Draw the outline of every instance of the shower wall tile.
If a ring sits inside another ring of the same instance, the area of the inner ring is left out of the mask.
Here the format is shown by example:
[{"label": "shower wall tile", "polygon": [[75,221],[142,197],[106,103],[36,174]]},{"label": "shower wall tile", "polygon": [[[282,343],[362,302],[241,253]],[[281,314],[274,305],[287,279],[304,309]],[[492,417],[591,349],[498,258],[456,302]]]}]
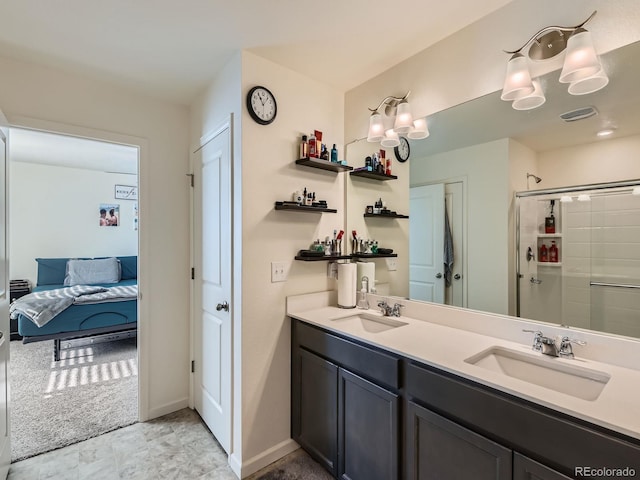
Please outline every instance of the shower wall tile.
[{"label": "shower wall tile", "polygon": [[585,212],[568,212],[564,220],[564,225],[565,229],[577,227],[587,227],[591,226],[591,214],[589,210]]}]

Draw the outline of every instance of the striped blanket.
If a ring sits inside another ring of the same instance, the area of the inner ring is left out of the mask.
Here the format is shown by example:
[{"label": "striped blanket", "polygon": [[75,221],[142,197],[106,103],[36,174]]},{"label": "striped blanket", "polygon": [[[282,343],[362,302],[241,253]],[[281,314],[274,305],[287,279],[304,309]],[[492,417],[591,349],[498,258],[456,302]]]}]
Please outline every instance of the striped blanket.
[{"label": "striped blanket", "polygon": [[72,305],[80,305],[133,300],[137,299],[138,293],[137,286],[127,286],[105,287],[81,285],[32,293],[18,299],[10,305],[10,318],[17,318],[20,313],[28,318],[39,327],[44,326],[57,315]]}]

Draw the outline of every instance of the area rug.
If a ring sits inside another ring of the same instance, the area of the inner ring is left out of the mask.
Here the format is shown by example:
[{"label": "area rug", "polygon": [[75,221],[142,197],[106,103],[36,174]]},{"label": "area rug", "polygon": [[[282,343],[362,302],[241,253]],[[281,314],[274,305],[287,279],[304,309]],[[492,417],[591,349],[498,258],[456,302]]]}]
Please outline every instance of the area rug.
[{"label": "area rug", "polygon": [[252,480],[334,480],[331,475],[305,452],[301,448],[280,460],[267,468],[250,478]]},{"label": "area rug", "polygon": [[13,462],[81,441],[136,422],[138,418],[138,378],[136,338],[61,350],[61,361],[53,361],[53,340],[27,344],[16,341],[10,342],[10,413],[12,458]]}]

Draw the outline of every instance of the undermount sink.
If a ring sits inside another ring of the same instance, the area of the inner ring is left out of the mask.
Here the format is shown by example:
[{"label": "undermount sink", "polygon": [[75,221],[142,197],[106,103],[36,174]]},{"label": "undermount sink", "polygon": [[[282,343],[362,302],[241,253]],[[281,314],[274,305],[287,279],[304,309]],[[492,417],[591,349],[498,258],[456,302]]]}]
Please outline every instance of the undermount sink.
[{"label": "undermount sink", "polygon": [[546,356],[538,353],[529,353],[521,352],[502,347],[494,346],[466,359],[465,362],[498,373],[556,391],[589,401],[596,400],[610,379],[610,375],[606,373],[571,364],[571,360]]},{"label": "undermount sink", "polygon": [[330,319],[334,322],[342,326],[361,331],[372,333],[377,333],[407,325],[407,323],[391,317],[387,317],[365,313],[356,313]]}]

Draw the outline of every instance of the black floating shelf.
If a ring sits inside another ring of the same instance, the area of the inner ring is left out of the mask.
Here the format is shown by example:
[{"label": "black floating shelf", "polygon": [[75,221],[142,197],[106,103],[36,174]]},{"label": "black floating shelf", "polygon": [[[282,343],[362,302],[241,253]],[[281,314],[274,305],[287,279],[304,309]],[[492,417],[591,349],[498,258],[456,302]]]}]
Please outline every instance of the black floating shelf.
[{"label": "black floating shelf", "polygon": [[405,219],[410,217],[408,215],[396,214],[371,214],[368,213],[364,214],[365,219],[366,218],[401,218]]},{"label": "black floating shelf", "polygon": [[295,256],[295,260],[311,262],[316,261],[328,261],[343,260],[347,260],[353,257],[349,255],[342,255],[340,256]]},{"label": "black floating shelf", "polygon": [[348,171],[353,169],[353,167],[345,165],[338,163],[328,161],[315,158],[303,158],[295,161],[295,163],[299,165],[331,171],[335,172]]},{"label": "black floating shelf", "polygon": [[397,257],[398,255],[399,254],[392,253],[390,254],[353,254],[352,253],[351,258],[388,258]]},{"label": "black floating shelf", "polygon": [[275,210],[283,210],[305,212],[320,213],[324,212],[327,213],[337,213],[336,209],[325,208],[309,206],[299,205],[290,205],[286,204],[284,205],[276,203]]},{"label": "black floating shelf", "polygon": [[351,176],[361,177],[380,181],[384,181],[388,180],[397,179],[398,177],[394,175],[387,175],[365,170],[358,170],[350,172]]}]

